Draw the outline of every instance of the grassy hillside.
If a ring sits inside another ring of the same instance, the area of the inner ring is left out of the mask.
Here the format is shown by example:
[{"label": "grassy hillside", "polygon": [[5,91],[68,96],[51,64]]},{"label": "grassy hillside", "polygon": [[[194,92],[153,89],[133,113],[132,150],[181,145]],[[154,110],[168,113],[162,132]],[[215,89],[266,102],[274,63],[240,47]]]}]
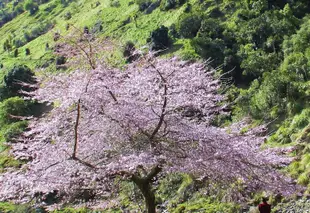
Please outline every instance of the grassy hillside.
[{"label": "grassy hillside", "polygon": [[[53,0],[39,6],[39,11],[35,14],[31,16],[27,10],[0,28],[0,43],[3,44],[10,36],[12,40],[21,40],[26,44],[18,48],[20,54],[16,59],[13,55],[13,50],[9,52],[2,49],[0,53],[1,55],[0,61],[5,67],[10,68],[16,63],[21,63],[26,64],[32,68],[39,66],[51,55],[45,48],[47,42],[51,48],[55,45],[53,37],[56,32],[61,34],[61,36],[66,36],[72,29],[67,30],[66,27],[69,24],[81,30],[85,27],[89,27],[90,31],[95,30],[96,25],[102,25],[102,31],[95,36],[101,37],[109,37],[118,41],[120,46],[124,44],[128,41],[132,41],[138,46],[146,45],[146,41],[152,31],[162,25],[169,26],[177,21],[179,16],[184,12],[184,6],[172,11],[162,11],[157,9],[150,14],[144,14],[144,12],[140,12],[137,4],[131,3],[125,0],[120,0],[118,6],[111,6],[111,0],[105,0],[101,1],[93,0],[87,1],[77,0],[65,6],[61,4],[57,0]],[[48,23],[50,26],[36,38],[29,42],[25,41],[25,34],[41,28]],[[29,48],[31,52],[31,56],[25,56],[25,48]],[[67,13],[72,15],[70,19],[66,18]]]},{"label": "grassy hillside", "polygon": [[[22,163],[9,155],[9,148],[3,142],[12,140],[26,128],[27,121],[12,120],[8,121],[9,106],[18,106],[20,110],[14,111],[17,115],[26,116],[30,115],[34,104],[16,98],[18,95],[9,90],[5,78],[15,65],[26,65],[33,71],[45,66],[47,72],[56,70],[54,49],[59,41],[55,41],[55,35],[60,35],[61,39],[78,30],[82,32],[87,28],[97,39],[110,39],[116,47],[112,52],[102,53],[109,55],[110,63],[115,66],[122,66],[125,62],[123,52],[125,44],[130,41],[138,48],[146,49],[152,40],[148,40],[153,32],[162,25],[167,27],[171,46],[161,56],[177,55],[186,59],[212,59],[211,65],[218,68],[218,73],[223,83],[222,91],[227,95],[231,111],[229,116],[218,116],[213,125],[222,126],[250,117],[249,128],[258,124],[268,123],[268,138],[266,146],[295,146],[296,148],[292,154],[297,159],[286,170],[300,184],[310,188],[310,160],[309,153],[310,121],[309,117],[310,73],[310,33],[309,24],[310,4],[307,0],[295,1],[238,0],[189,0],[185,1],[163,0],[152,11],[149,6],[157,2],[153,0],[51,0],[49,1],[33,1],[39,8],[32,12],[24,7],[28,1],[5,1],[1,4],[0,51],[0,77],[3,81],[0,90],[1,97],[0,110],[0,142],[1,146],[0,163],[0,172],[9,167],[19,167]],[[212,203],[207,199],[201,198],[200,203],[193,198],[187,207],[175,200],[181,213],[185,208],[189,212],[196,211],[201,203]],[[233,208],[229,203],[220,205],[220,199],[214,199],[215,208]],[[240,132],[246,133],[248,129],[244,128]],[[169,198],[173,204],[173,198]]]}]

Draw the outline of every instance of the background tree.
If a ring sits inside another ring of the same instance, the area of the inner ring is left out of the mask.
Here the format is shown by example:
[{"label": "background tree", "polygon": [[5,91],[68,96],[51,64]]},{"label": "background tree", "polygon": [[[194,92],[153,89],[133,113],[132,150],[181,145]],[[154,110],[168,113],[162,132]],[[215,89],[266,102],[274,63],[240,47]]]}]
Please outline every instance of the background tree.
[{"label": "background tree", "polygon": [[148,42],[150,43],[150,50],[154,51],[167,49],[170,46],[171,42],[168,33],[168,28],[164,26],[162,26],[158,28],[151,32],[151,34],[147,41]]},{"label": "background tree", "polygon": [[39,7],[37,3],[33,0],[27,0],[24,5],[25,10],[29,11],[30,15],[34,15],[39,9]]}]

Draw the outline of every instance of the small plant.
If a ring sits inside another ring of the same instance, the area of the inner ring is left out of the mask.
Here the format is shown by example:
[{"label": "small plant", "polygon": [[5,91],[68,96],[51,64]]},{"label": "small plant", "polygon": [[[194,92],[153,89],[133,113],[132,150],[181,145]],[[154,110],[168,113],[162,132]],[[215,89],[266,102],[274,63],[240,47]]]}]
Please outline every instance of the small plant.
[{"label": "small plant", "polygon": [[71,12],[66,12],[64,16],[64,19],[67,20],[68,20],[72,18]]},{"label": "small plant", "polygon": [[66,63],[66,57],[64,56],[58,56],[56,59],[56,66],[58,66],[62,65]]},{"label": "small plant", "polygon": [[[55,42],[59,40],[60,38],[61,37],[59,32],[55,32],[53,38],[53,39]],[[69,25],[68,26],[69,28]]]},{"label": "small plant", "polygon": [[111,0],[110,5],[112,7],[120,7],[121,5],[119,1],[120,0]]},{"label": "small plant", "polygon": [[89,34],[89,27],[88,26],[84,26],[83,32],[85,33],[83,34]]},{"label": "small plant", "polygon": [[187,1],[185,0],[162,0],[160,5],[160,9],[164,11],[176,8],[182,5]]},{"label": "small plant", "polygon": [[126,61],[130,63],[135,60],[139,57],[138,55],[134,53],[136,49],[135,50],[135,46],[133,42],[129,41],[127,41],[123,49],[123,55],[126,59]]},{"label": "small plant", "polygon": [[67,23],[65,29],[66,27],[66,31],[68,31],[70,27],[70,24]]},{"label": "small plant", "polygon": [[18,57],[19,51],[18,53],[18,49],[15,49],[14,52],[14,57]]},{"label": "small plant", "polygon": [[27,56],[31,54],[30,50],[31,49],[27,48],[25,50],[25,55]]},{"label": "small plant", "polygon": [[151,0],[135,0],[135,2],[139,7],[139,11],[143,11],[147,9],[152,3]]},{"label": "small plant", "polygon": [[97,20],[93,27],[91,28],[91,32],[92,34],[102,32],[103,28],[102,21],[101,20]]},{"label": "small plant", "polygon": [[49,44],[50,43],[46,43],[45,46],[45,50],[48,51],[50,49]]}]

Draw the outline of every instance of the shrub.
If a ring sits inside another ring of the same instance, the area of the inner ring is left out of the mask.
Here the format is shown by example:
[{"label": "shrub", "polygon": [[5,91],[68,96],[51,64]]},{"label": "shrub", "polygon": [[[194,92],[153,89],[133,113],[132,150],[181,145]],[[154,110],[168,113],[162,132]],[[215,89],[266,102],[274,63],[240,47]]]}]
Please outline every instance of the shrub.
[{"label": "shrub", "polygon": [[147,9],[152,3],[152,1],[150,0],[135,0],[135,2],[139,7],[139,11],[143,11]]},{"label": "shrub", "polygon": [[163,0],[162,2],[161,0],[160,9],[166,11],[164,10],[169,10],[175,8],[177,5],[177,0]]},{"label": "shrub", "polygon": [[21,90],[30,91],[32,90],[28,87],[23,86],[18,83],[19,82],[24,82],[32,84],[35,83],[34,75],[28,67],[23,65],[19,65],[21,66],[16,66],[11,70],[10,70],[8,74],[4,76],[4,87],[6,91],[7,96],[10,97],[19,95],[19,91]]},{"label": "shrub", "polygon": [[53,23],[49,21],[45,22],[43,22],[39,25],[31,29],[31,31],[28,31],[24,32],[24,37],[27,42],[29,42],[42,35],[46,33],[53,27]]},{"label": "shrub", "polygon": [[18,49],[15,49],[14,52],[14,57],[18,57]]},{"label": "shrub", "polygon": [[201,26],[201,23],[202,19],[200,15],[191,13],[186,13],[180,17],[177,24],[177,28],[180,35],[181,36],[184,38],[192,38],[196,36]]},{"label": "shrub", "polygon": [[31,49],[27,48],[25,50],[25,55],[27,56],[31,54],[30,51],[30,50]]},{"label": "shrub", "polygon": [[[8,124],[10,124],[19,121],[19,119],[11,116],[25,116],[29,114],[29,110],[28,112],[29,107],[29,103],[21,98],[19,97],[12,97],[5,100],[0,103],[0,126],[2,127]],[[15,129],[18,127],[12,127]]]},{"label": "shrub", "polygon": [[27,0],[24,5],[25,10],[26,10],[30,12],[30,15],[34,15],[38,10],[39,8],[37,3],[32,0]]},{"label": "shrub", "polygon": [[169,27],[169,33],[172,37],[177,38],[179,37],[179,35],[177,31],[176,26],[177,25],[173,24]]},{"label": "shrub", "polygon": [[162,0],[160,5],[160,9],[165,11],[168,10],[176,8],[182,5],[187,1],[185,0]]},{"label": "shrub", "polygon": [[84,34],[89,34],[89,27],[88,26],[84,26],[83,30]]},{"label": "shrub", "polygon": [[150,43],[150,50],[153,51],[161,50],[165,49],[170,46],[170,39],[168,35],[168,28],[164,26],[161,26],[153,31],[147,41],[148,42]]},{"label": "shrub", "polygon": [[97,20],[93,27],[91,28],[91,32],[92,34],[102,32],[103,28],[102,21],[101,20]]},{"label": "shrub", "polygon": [[62,65],[66,63],[66,57],[64,56],[58,56],[56,59],[56,66]]},{"label": "shrub", "polygon": [[119,1],[120,0],[111,0],[110,2],[110,6],[113,7],[120,7],[121,5]]},{"label": "shrub", "polygon": [[127,41],[123,49],[123,55],[126,59],[126,62],[129,62],[130,63],[135,60],[139,57],[139,55],[134,53],[136,49],[135,50],[135,46],[133,42],[129,41]]},{"label": "shrub", "polygon": [[50,50],[49,43],[46,43],[45,45],[45,49],[46,51]]},{"label": "shrub", "polygon": [[23,132],[26,128],[28,124],[28,122],[26,121],[19,121],[17,122],[11,123],[10,125],[6,125],[1,127],[1,135],[2,135],[4,140],[6,141],[10,140]]},{"label": "shrub", "polygon": [[68,20],[72,18],[71,12],[66,12],[64,15],[64,19],[67,20]]},{"label": "shrub", "polygon": [[24,45],[26,43],[20,39],[14,39],[13,41],[13,45],[17,48],[18,48]]}]

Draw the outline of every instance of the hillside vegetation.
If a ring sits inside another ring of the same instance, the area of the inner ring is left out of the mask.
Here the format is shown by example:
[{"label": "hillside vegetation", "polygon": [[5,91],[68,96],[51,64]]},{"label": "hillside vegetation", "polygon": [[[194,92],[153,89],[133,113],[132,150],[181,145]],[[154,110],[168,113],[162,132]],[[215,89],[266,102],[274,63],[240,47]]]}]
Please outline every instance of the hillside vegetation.
[{"label": "hillside vegetation", "polygon": [[[30,116],[39,116],[40,104],[29,100],[27,93],[35,89],[21,84],[17,84],[16,80],[32,84],[36,83],[34,76],[48,76],[54,73],[68,72],[78,67],[69,65],[75,59],[58,50],[62,44],[71,41],[72,34],[84,34],[91,35],[96,46],[109,40],[114,48],[97,50],[96,57],[104,56],[109,66],[121,68],[132,60],[131,56],[133,49],[159,51],[158,55],[164,58],[177,55],[185,60],[208,60],[211,66],[217,69],[216,74],[223,84],[219,91],[228,98],[220,104],[226,106],[229,113],[219,114],[213,118],[212,125],[219,127],[226,127],[247,118],[247,125],[238,131],[244,136],[254,127],[264,124],[266,128],[264,134],[268,136],[264,147],[295,147],[290,154],[295,160],[282,170],[296,179],[298,184],[310,188],[310,108],[309,104],[310,82],[310,2],[306,0],[129,0],[29,0],[7,0],[0,2],[0,76],[3,80],[0,87],[0,172],[5,172],[13,168],[18,168],[30,159],[15,159],[10,150],[9,144],[17,141],[20,134],[26,129]],[[232,202],[237,200],[224,197],[225,192],[220,190],[207,197],[202,196],[204,187],[196,187],[197,182],[191,183],[191,178],[180,175],[171,176],[176,185],[169,185],[165,180],[157,186],[159,199],[168,200],[169,212],[236,212],[240,205]],[[122,191],[123,206],[135,209],[140,201],[135,203],[130,184],[124,183]],[[275,204],[280,203],[277,212],[284,206],[292,208],[294,201],[284,197],[282,201],[270,195],[270,200]],[[15,208],[28,209],[28,205],[16,207],[6,202],[0,209],[8,212]],[[247,199],[256,205],[262,192],[254,192]],[[176,196],[172,196],[164,187],[171,187]],[[185,196],[184,187],[192,188],[190,194]],[[19,90],[27,90],[22,95]],[[297,203],[296,208],[303,206]]]}]

